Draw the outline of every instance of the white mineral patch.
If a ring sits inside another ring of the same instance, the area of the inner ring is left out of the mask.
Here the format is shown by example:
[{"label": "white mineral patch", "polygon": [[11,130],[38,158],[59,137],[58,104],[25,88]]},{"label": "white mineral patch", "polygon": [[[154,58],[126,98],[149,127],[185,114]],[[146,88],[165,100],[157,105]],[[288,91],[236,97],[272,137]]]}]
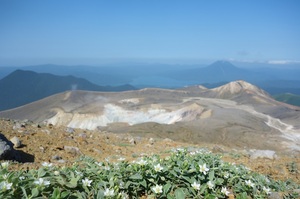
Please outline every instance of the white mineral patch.
[{"label": "white mineral patch", "polygon": [[68,121],[67,126],[74,128],[88,129],[92,130],[97,128],[99,126],[107,126],[108,124],[118,122],[127,123],[131,125],[148,122],[155,122],[163,124],[172,124],[181,121],[194,120],[197,116],[203,112],[203,107],[193,104],[174,111],[168,111],[164,109],[157,109],[150,108],[144,111],[140,110],[129,110],[113,104],[105,104],[103,113],[98,115],[94,114],[85,114],[75,113],[71,117],[69,113],[64,113],[60,111],[53,117],[48,120],[48,123],[63,125],[59,121]]},{"label": "white mineral patch", "polygon": [[119,103],[122,103],[127,104],[125,103],[138,104],[140,101],[140,99],[136,98],[132,98],[130,99],[124,99],[119,101]]}]

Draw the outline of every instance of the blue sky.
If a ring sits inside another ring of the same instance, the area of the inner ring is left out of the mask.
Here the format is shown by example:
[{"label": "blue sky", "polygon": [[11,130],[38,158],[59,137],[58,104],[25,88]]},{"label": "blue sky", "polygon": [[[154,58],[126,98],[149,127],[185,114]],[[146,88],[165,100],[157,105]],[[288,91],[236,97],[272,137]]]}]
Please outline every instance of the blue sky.
[{"label": "blue sky", "polygon": [[29,65],[49,63],[58,64],[88,64],[97,65],[106,61],[143,60],[151,60],[174,63],[194,60],[199,61],[224,59],[246,61],[268,61],[282,63],[290,61],[300,61],[300,1],[296,0],[196,0],[108,0],[104,1],[50,0],[0,0],[0,66],[17,65]]}]

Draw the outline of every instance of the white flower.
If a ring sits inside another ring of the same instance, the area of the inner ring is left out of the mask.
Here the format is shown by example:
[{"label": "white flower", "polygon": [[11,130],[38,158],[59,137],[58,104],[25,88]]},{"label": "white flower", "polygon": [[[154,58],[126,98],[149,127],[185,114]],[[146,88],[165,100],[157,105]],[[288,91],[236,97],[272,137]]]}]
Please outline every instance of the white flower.
[{"label": "white flower", "polygon": [[215,185],[214,186],[213,182],[209,181],[208,180],[207,185],[209,189],[213,189]]},{"label": "white flower", "polygon": [[229,173],[227,172],[225,172],[224,175],[223,175],[225,179],[229,178]]},{"label": "white flower", "polygon": [[252,187],[254,187],[256,185],[252,182],[250,181],[252,180],[246,180],[245,182],[247,186]]},{"label": "white flower", "polygon": [[89,187],[90,185],[91,187],[92,180],[90,180],[87,178],[83,179],[82,180],[83,186]]},{"label": "white flower", "polygon": [[162,190],[163,186],[157,185],[154,187],[152,187],[152,189],[155,194],[162,193]]},{"label": "white flower", "polygon": [[124,192],[122,192],[118,194],[118,198],[125,199],[129,199],[129,196]]},{"label": "white flower", "polygon": [[124,161],[126,159],[123,157],[121,157],[117,160],[120,161]]},{"label": "white flower", "polygon": [[44,162],[43,161],[42,166],[47,167],[52,167],[54,165],[52,163]]},{"label": "white flower", "polygon": [[182,148],[180,148],[175,149],[179,152],[184,152],[186,150]]},{"label": "white flower", "polygon": [[75,170],[75,173],[79,176],[83,176],[83,173],[79,171]]},{"label": "white flower", "polygon": [[20,176],[19,178],[20,180],[24,180],[26,178],[24,176]]},{"label": "white flower", "polygon": [[271,193],[271,189],[269,188],[263,187],[263,191],[267,194],[270,194]]},{"label": "white flower", "polygon": [[142,159],[140,160],[136,163],[142,166],[146,165],[147,163],[147,161],[146,161]]},{"label": "white flower", "polygon": [[154,170],[157,172],[159,172],[163,170],[163,167],[159,164],[158,164],[154,166]]},{"label": "white flower", "polygon": [[101,167],[102,166],[102,162],[95,162],[95,164]]},{"label": "white flower", "polygon": [[9,162],[7,160],[6,162],[2,162],[1,165],[2,168],[8,168],[9,164]]},{"label": "white flower", "polygon": [[196,190],[200,190],[200,184],[195,181],[193,184],[190,185]]},{"label": "white flower", "polygon": [[37,179],[39,180],[34,181],[34,184],[36,184],[40,186],[46,186],[50,185],[50,181],[45,180],[42,178]]},{"label": "white flower", "polygon": [[2,177],[5,181],[8,177],[8,174],[4,174],[3,176],[2,174]]},{"label": "white flower", "polygon": [[60,176],[60,172],[56,170],[55,172],[54,170],[54,175],[58,176],[59,174]]},{"label": "white flower", "polygon": [[103,169],[108,171],[109,169],[110,171],[110,167],[108,166],[104,166]]},{"label": "white flower", "polygon": [[230,192],[228,191],[226,187],[222,187],[221,192],[222,193],[227,196],[228,196]]},{"label": "white flower", "polygon": [[113,189],[110,189],[106,188],[104,192],[104,196],[111,197],[113,197],[115,194]]},{"label": "white flower", "polygon": [[0,190],[10,190],[12,186],[12,183],[9,183],[5,181],[4,181],[0,183]]},{"label": "white flower", "polygon": [[209,171],[209,169],[206,165],[206,163],[202,165],[199,165],[199,171],[205,175],[207,174],[205,173]]}]

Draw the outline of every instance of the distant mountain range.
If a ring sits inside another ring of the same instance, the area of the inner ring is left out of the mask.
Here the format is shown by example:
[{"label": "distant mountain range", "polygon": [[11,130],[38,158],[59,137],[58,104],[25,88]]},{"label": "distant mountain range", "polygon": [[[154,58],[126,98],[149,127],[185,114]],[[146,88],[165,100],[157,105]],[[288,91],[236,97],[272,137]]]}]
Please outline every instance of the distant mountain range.
[{"label": "distant mountain range", "polygon": [[[300,95],[300,65],[294,65],[278,68],[273,65],[260,63],[258,64],[247,65],[247,67],[237,67],[241,63],[233,64],[227,61],[218,61],[208,65],[191,65],[151,64],[128,63],[102,66],[97,67],[89,66],[68,66],[47,64],[43,65],[20,67],[0,67],[0,78],[4,78],[17,69],[28,70],[40,73],[47,73],[67,77],[71,76],[78,78],[85,79],[94,85],[77,89],[92,90],[128,90],[132,89],[131,85],[136,88],[148,88],[150,87],[171,89],[194,85],[202,85],[208,88],[214,88],[233,81],[242,80],[246,81],[263,89],[272,95],[276,95],[288,93],[296,95]],[[0,105],[0,110],[11,108],[21,105],[26,102],[28,103],[35,99],[48,96],[55,92],[50,92],[52,88],[49,88],[49,91],[42,90],[45,94],[26,100],[26,95],[23,95],[22,103],[13,102],[13,105],[4,105],[11,102],[6,102]],[[60,91],[72,88],[71,84],[75,87],[76,83],[69,83],[58,90]],[[3,88],[7,90],[10,85],[14,87],[12,83],[6,82]],[[27,79],[23,85],[30,83]],[[118,88],[121,85],[128,85],[124,87]],[[54,87],[58,88],[61,86],[53,85]],[[44,83],[34,84],[37,86]],[[30,89],[34,90],[33,84]],[[1,95],[4,100],[6,96]],[[13,99],[13,95],[8,95]],[[17,92],[9,91],[15,94]],[[108,85],[113,87],[106,87]],[[276,98],[280,100],[283,98]]]},{"label": "distant mountain range", "polygon": [[117,91],[134,90],[135,88],[130,85],[125,85],[113,87],[111,86],[100,86],[92,83],[84,79],[71,76],[59,76],[46,73],[38,73],[30,71],[16,70],[4,78],[0,80],[0,88],[1,92],[0,99],[0,110],[4,110],[13,108],[24,105],[43,98],[47,97],[51,95],[69,90],[78,90],[101,91]]},{"label": "distant mountain range", "polygon": [[145,63],[130,63],[103,65],[98,67],[81,65],[77,66],[68,66],[48,64],[42,65],[18,67],[0,67],[0,79],[6,76],[15,70],[20,69],[34,71],[40,73],[50,73],[56,75],[64,76],[71,75],[75,77],[83,78],[95,84],[103,86],[107,85],[116,86],[125,84],[129,84],[139,88],[153,87],[164,88],[178,88],[193,85],[219,85],[233,81],[244,80],[262,88],[271,94],[291,93],[300,95],[300,64],[286,65],[280,67],[265,63],[237,63],[233,64],[227,61],[217,61],[209,65],[159,64],[153,63],[149,64]]}]

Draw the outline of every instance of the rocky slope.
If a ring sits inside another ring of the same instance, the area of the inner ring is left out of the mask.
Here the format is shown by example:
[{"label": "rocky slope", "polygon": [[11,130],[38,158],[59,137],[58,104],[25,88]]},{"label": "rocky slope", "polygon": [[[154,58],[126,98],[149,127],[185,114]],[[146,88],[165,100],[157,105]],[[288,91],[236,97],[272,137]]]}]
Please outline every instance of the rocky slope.
[{"label": "rocky slope", "polygon": [[[49,125],[40,125],[27,121],[22,121],[6,120],[0,119],[0,131],[7,139],[12,140],[18,138],[20,144],[14,143],[14,147],[19,156],[21,163],[12,164],[9,168],[18,170],[22,169],[39,168],[43,162],[50,162],[58,166],[70,166],[82,156],[87,156],[95,158],[99,162],[107,161],[116,162],[124,160],[129,161],[133,161],[139,158],[147,155],[158,154],[163,157],[168,156],[170,151],[179,148],[204,148],[222,155],[224,160],[239,164],[243,164],[253,170],[271,177],[272,178],[285,180],[290,179],[300,183],[299,167],[300,163],[300,158],[295,154],[285,154],[280,151],[235,148],[234,142],[231,146],[225,146],[221,144],[205,143],[197,144],[175,141],[171,138],[162,138],[158,136],[146,134],[139,136],[133,132],[131,133],[115,133],[108,131],[76,129]],[[6,160],[0,160],[1,163]],[[172,137],[172,133],[168,136]]]},{"label": "rocky slope", "polygon": [[139,135],[147,133],[166,138],[172,134],[174,140],[192,142],[196,144],[203,142],[221,144],[240,147],[289,151],[298,153],[300,149],[300,128],[299,124],[300,114],[299,107],[288,105],[274,100],[267,93],[255,86],[243,81],[236,81],[215,89],[208,89],[201,87],[190,87],[177,90],[155,89],[148,88],[136,91],[117,92],[113,93],[101,92],[71,91],[58,94],[16,109],[0,112],[0,117],[22,120],[28,119],[37,123],[74,128],[93,130],[107,130],[120,133],[134,132]]}]

